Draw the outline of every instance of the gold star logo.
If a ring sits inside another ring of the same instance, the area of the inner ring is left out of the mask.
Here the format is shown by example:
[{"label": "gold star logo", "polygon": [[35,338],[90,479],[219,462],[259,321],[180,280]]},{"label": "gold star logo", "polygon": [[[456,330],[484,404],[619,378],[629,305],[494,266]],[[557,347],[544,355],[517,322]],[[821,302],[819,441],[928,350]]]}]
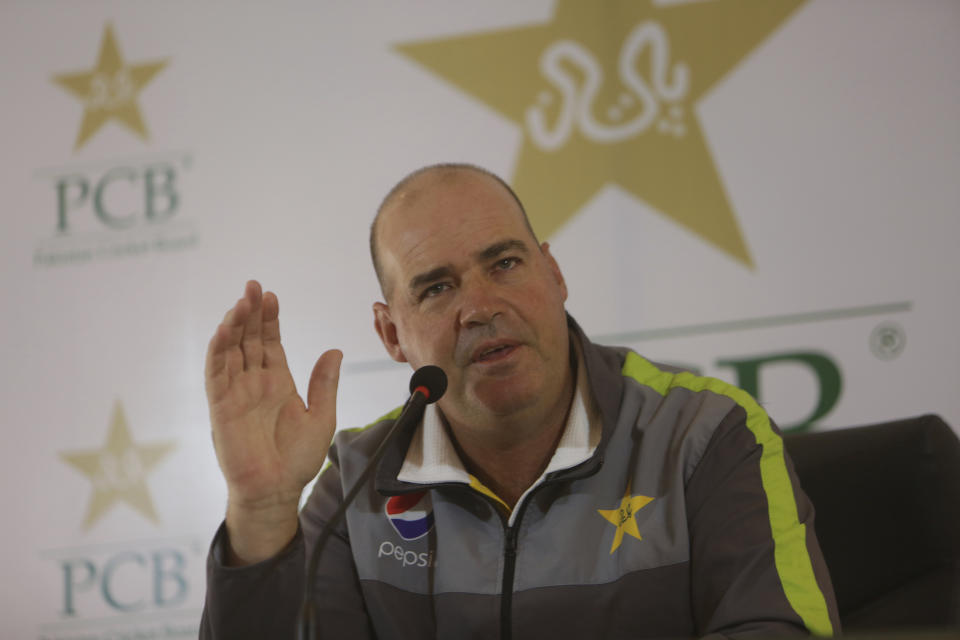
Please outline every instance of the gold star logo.
[{"label": "gold star logo", "polygon": [[144,140],[148,139],[147,128],[142,116],[137,99],[141,91],[169,61],[165,60],[135,64],[129,64],[124,61],[109,22],[105,27],[96,64],[92,70],[54,75],[53,81],[84,103],[84,117],[75,143],[74,152],[81,147],[109,121],[113,120],[125,126]]},{"label": "gold star logo", "polygon": [[701,98],[806,0],[731,0],[660,5],[650,0],[613,0],[602,2],[557,0],[552,21],[543,24],[399,45],[399,51],[476,97],[522,128],[523,140],[512,182],[526,203],[533,226],[545,237],[554,233],[609,182],[617,185],[750,268],[752,259],[702,133],[696,109]]},{"label": "gold star logo", "polygon": [[611,556],[618,548],[622,541],[625,532],[638,540],[642,540],[635,518],[635,513],[654,500],[654,498],[641,495],[630,496],[630,486],[628,485],[618,508],[607,510],[597,509],[600,515],[615,526],[616,530],[610,552]]},{"label": "gold star logo", "polygon": [[159,522],[146,482],[146,477],[175,447],[173,441],[139,445],[133,442],[121,404],[116,402],[106,442],[100,450],[60,453],[61,458],[86,476],[92,482],[93,492],[83,524],[84,530],[88,529],[118,501],[124,502],[155,523]]}]

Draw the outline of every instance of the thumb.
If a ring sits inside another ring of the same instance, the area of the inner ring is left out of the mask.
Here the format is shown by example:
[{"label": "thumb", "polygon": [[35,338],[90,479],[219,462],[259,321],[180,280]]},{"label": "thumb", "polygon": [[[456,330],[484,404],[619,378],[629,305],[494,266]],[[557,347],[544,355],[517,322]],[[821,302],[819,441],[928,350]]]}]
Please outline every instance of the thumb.
[{"label": "thumb", "polygon": [[322,354],[315,364],[310,377],[307,394],[308,412],[317,419],[332,427],[336,422],[336,400],[341,364],[343,356],[341,351],[334,349]]}]

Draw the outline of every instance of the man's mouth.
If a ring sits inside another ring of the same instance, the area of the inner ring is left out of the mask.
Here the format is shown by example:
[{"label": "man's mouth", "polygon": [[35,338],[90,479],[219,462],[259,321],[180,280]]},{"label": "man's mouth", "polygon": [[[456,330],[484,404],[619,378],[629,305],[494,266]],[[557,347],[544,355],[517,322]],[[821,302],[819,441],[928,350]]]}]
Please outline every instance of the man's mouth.
[{"label": "man's mouth", "polygon": [[512,342],[501,342],[501,343],[482,345],[474,351],[472,358],[472,362],[479,363],[493,362],[504,358],[510,355],[519,345]]}]

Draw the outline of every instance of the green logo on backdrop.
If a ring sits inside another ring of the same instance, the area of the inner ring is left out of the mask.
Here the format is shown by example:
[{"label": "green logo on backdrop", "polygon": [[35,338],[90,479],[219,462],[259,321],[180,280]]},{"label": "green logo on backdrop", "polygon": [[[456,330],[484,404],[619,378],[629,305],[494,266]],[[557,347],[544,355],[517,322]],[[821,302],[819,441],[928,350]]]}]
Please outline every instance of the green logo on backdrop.
[{"label": "green logo on backdrop", "polygon": [[[906,333],[902,327],[888,318],[894,314],[909,312],[913,308],[910,301],[897,302],[738,319],[687,325],[677,325],[596,336],[598,342],[613,344],[646,344],[657,340],[689,338],[700,336],[738,333],[758,330],[785,329],[801,325],[841,322],[855,322],[861,319],[883,317],[883,321],[869,332],[870,347],[878,359],[885,361],[893,360],[902,352],[906,341]],[[815,398],[802,418],[790,424],[779,424],[784,431],[803,431],[814,427],[830,415],[843,397],[844,377],[837,355],[813,348],[793,348],[771,353],[720,357],[713,361],[716,366],[732,370],[734,378],[731,382],[749,393],[762,404],[782,391],[771,394],[769,390],[772,370],[783,368],[808,371],[816,382]],[[673,365],[700,375],[703,369],[693,363],[670,361]],[[831,330],[825,329],[824,338],[829,336]],[[878,345],[883,345],[883,349],[878,351]]]},{"label": "green logo on backdrop", "polygon": [[[54,561],[62,588],[50,594],[57,600],[57,621],[41,625],[42,637],[107,637],[177,638],[196,637],[196,611],[185,607],[202,570],[206,541],[182,536],[163,540],[103,543],[45,551],[41,554]],[[61,452],[60,458],[89,480],[91,491],[81,526],[88,531],[122,503],[159,527],[160,519],[147,482],[148,478],[175,449],[173,441],[143,442],[134,440],[121,402],[114,405],[104,444],[98,448]]]},{"label": "green logo on backdrop", "polygon": [[[124,550],[101,559],[88,556],[68,559],[61,562],[63,582],[63,616],[73,617],[78,615],[79,600],[89,592],[99,595],[99,600],[118,613],[135,613],[149,608],[160,609],[174,607],[183,603],[189,592],[189,583],[183,572],[187,563],[186,555],[182,550],[173,548],[161,548],[145,552],[137,550]],[[142,574],[145,579],[137,593],[131,593],[129,578],[130,574]],[[126,577],[126,588],[120,586],[124,581]]]},{"label": "green logo on backdrop", "polygon": [[[178,186],[178,165],[167,162],[157,162],[136,166],[118,166],[101,173],[82,174],[76,173],[57,176],[54,182],[57,205],[56,232],[62,235],[70,233],[74,224],[72,218],[84,215],[97,221],[106,229],[124,230],[143,225],[165,222],[176,215],[180,201]],[[185,159],[183,163],[188,164],[189,160]]]},{"label": "green logo on backdrop", "polygon": [[717,366],[733,368],[736,375],[736,385],[748,392],[755,398],[762,398],[761,371],[769,365],[799,366],[808,369],[814,374],[818,388],[817,402],[807,416],[791,425],[782,426],[784,431],[806,431],[824,417],[835,407],[841,396],[843,384],[841,371],[835,360],[826,353],[798,351],[772,354],[742,359],[725,358],[717,361]]},{"label": "green logo on backdrop", "polygon": [[183,200],[181,178],[191,165],[190,156],[160,157],[154,160],[132,161],[103,168],[93,165],[45,171],[45,178],[50,180],[55,213],[51,217],[50,236],[35,247],[33,262],[38,268],[83,263],[104,259],[144,255],[153,252],[170,252],[193,248],[198,245],[199,239],[191,221],[178,219]]},{"label": "green logo on backdrop", "polygon": [[[54,209],[49,236],[35,245],[33,261],[35,267],[73,265],[107,259],[180,251],[198,246],[199,239],[191,221],[182,216],[184,193],[183,179],[193,164],[190,154],[185,152],[163,152],[135,158],[110,158],[39,170],[35,173],[49,184]],[[140,102],[141,91],[169,64],[169,60],[135,63],[127,62],[122,55],[112,26],[108,22],[104,29],[95,66],[90,70],[60,73],[53,76],[53,81],[83,103],[84,112],[73,150],[78,151],[111,122],[120,125],[146,142],[148,133]]]}]

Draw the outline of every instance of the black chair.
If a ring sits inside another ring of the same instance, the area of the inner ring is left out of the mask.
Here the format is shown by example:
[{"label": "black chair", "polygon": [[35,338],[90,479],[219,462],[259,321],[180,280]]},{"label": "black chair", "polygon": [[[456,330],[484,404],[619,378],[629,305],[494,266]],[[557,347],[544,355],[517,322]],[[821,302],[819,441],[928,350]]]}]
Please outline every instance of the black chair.
[{"label": "black chair", "polygon": [[787,435],[784,440],[802,485],[816,508],[816,530],[833,581],[845,634],[881,630],[960,629],[960,439],[938,416],[930,415],[881,424],[837,430]]}]

